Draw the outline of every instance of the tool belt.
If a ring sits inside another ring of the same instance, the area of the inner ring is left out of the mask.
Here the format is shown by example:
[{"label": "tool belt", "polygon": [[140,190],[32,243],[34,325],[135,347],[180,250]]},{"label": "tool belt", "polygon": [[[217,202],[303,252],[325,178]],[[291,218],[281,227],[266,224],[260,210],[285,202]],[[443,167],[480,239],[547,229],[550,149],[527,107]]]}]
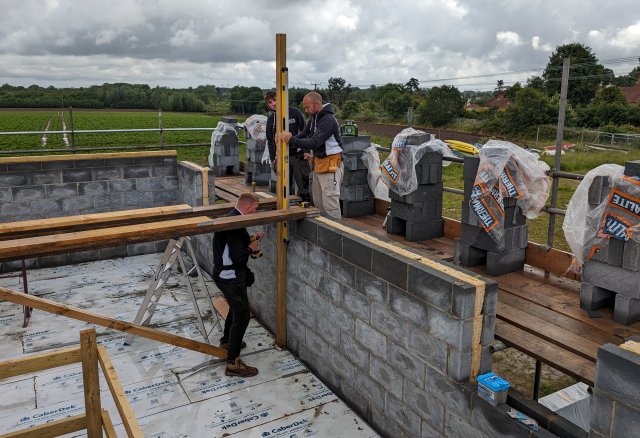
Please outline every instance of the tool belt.
[{"label": "tool belt", "polygon": [[342,161],[341,154],[333,154],[322,158],[314,157],[313,164],[313,171],[318,174],[325,173],[335,173]]}]

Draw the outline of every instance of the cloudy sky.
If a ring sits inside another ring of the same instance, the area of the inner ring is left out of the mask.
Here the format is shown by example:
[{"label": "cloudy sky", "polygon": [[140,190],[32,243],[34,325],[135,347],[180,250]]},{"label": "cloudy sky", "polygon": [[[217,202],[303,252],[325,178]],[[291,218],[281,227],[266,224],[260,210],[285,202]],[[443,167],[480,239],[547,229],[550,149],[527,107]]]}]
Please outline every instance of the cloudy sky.
[{"label": "cloudy sky", "polygon": [[112,82],[142,83],[179,88],[205,84],[273,87],[275,82],[275,33],[287,34],[287,61],[291,86],[326,85],[329,77],[342,77],[349,83],[363,87],[391,82],[405,83],[412,77],[419,79],[423,87],[448,84],[471,90],[493,89],[498,78],[508,84],[542,72],[556,46],[576,42],[589,46],[600,61],[617,74],[625,74],[638,64],[640,53],[640,10],[637,0],[525,0],[378,0],[374,1],[354,0],[248,0],[0,0],[0,84],[75,87]]}]

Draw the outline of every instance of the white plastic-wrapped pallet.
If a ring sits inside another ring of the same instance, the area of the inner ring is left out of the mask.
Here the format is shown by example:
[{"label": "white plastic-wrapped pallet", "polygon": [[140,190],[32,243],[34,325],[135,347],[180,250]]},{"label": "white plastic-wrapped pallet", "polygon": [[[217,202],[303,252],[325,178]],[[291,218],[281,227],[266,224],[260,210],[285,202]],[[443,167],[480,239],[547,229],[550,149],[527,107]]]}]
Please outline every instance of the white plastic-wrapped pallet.
[{"label": "white plastic-wrapped pallet", "polygon": [[221,140],[223,136],[233,133],[237,137],[236,124],[231,124],[220,121],[212,132],[210,152],[208,159],[209,165],[212,169],[214,166],[215,145]]}]

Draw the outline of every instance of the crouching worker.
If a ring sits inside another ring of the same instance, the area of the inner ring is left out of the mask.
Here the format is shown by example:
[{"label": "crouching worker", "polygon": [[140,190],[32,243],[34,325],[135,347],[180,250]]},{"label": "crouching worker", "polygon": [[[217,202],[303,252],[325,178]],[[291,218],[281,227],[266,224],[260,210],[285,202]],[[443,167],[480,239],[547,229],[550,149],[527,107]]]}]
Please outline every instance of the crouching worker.
[{"label": "crouching worker", "polygon": [[[256,238],[252,240],[245,227],[231,230],[215,232],[213,240],[214,281],[227,300],[230,308],[225,323],[223,336],[220,340],[220,346],[228,350],[225,374],[229,376],[251,377],[258,374],[258,369],[247,365],[240,359],[240,349],[246,347],[243,338],[250,319],[250,314],[247,290],[254,282],[254,276],[246,264],[251,254],[259,250],[259,242],[264,237],[264,233],[257,233]],[[235,216],[256,213],[260,199],[253,193],[242,193],[238,200],[235,208],[225,216]]]}]

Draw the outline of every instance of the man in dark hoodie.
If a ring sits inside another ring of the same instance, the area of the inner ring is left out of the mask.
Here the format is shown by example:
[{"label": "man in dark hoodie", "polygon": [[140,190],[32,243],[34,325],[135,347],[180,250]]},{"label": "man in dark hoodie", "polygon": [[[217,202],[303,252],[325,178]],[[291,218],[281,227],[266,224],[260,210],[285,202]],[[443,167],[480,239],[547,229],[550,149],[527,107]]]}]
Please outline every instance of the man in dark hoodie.
[{"label": "man in dark hoodie", "polygon": [[324,214],[335,219],[341,219],[341,214],[339,201],[340,197],[340,188],[343,175],[342,152],[340,130],[333,108],[329,102],[323,105],[321,95],[316,92],[309,92],[303,99],[304,110],[310,117],[303,131],[294,137],[290,132],[281,132],[279,137],[289,144],[290,149],[300,149],[305,152],[305,157],[309,155],[313,157],[312,170],[313,174],[312,183],[312,192],[314,205]]},{"label": "man in dark hoodie", "polygon": [[[265,233],[257,233],[255,241],[251,239],[245,227],[244,228],[215,232],[213,239],[213,257],[214,261],[213,278],[215,283],[227,300],[229,305],[229,312],[225,321],[223,336],[220,340],[220,346],[228,351],[225,372],[227,376],[251,377],[258,374],[258,368],[247,366],[240,358],[240,350],[247,345],[242,340],[249,322],[250,316],[247,288],[253,284],[254,280],[253,274],[249,269],[247,265],[250,254],[259,249],[259,242],[263,237]],[[259,199],[255,193],[241,193],[234,209],[225,216],[234,216],[255,213],[258,207]]]},{"label": "man in dark hoodie", "polygon": [[[304,158],[302,150],[291,148],[289,150],[289,158],[290,180],[295,182],[297,189],[297,195],[305,202],[311,202],[311,197],[309,190],[309,178],[310,170],[308,161]],[[275,172],[276,154],[275,131],[276,92],[270,91],[265,94],[264,100],[267,106],[271,111],[267,119],[266,132],[267,143],[269,150],[269,155]],[[305,126],[305,121],[302,113],[297,107],[289,106],[289,124],[288,131],[294,136],[298,134]]]}]

